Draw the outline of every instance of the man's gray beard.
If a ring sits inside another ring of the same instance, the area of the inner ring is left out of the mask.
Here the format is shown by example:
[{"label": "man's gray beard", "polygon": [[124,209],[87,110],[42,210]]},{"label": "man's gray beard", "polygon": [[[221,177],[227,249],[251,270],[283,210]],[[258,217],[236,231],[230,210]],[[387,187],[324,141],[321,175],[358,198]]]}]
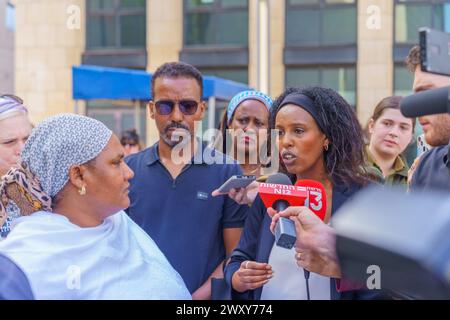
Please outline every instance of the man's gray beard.
[{"label": "man's gray beard", "polygon": [[166,144],[172,148],[178,145],[180,146],[178,147],[182,147],[186,145],[191,142],[191,135],[189,132],[187,135],[183,136],[174,136],[172,135],[173,140],[165,133],[164,132],[161,136],[163,140]]}]

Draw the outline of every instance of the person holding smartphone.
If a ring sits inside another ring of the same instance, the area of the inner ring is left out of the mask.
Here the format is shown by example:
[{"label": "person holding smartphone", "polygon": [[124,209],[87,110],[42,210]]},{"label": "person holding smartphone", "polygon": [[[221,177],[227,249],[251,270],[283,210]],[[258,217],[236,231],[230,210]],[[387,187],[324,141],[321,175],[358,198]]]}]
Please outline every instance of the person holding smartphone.
[{"label": "person holding smartphone", "polygon": [[[364,163],[362,129],[351,106],[336,92],[330,89],[320,87],[288,88],[274,103],[270,121],[271,127],[279,131],[278,145],[282,163],[282,170],[288,174],[293,182],[299,179],[311,179],[322,183],[326,191],[327,212],[325,218],[325,224],[329,223],[331,216],[348,200],[370,181],[362,168]],[[247,260],[241,256],[232,257],[225,270],[225,278],[233,290],[233,299],[246,299],[301,300],[310,298],[322,300],[372,298],[372,295],[357,291],[339,292],[335,278],[311,273],[309,280],[306,280],[302,269],[298,267],[297,262],[306,252],[295,252],[294,248],[289,250],[276,246],[274,236],[270,230],[273,215],[275,219],[279,215],[271,208],[267,209],[258,195],[249,212],[240,241],[236,249],[252,258]],[[307,207],[301,207],[302,211],[311,212]],[[289,207],[286,211],[293,211]]]}]

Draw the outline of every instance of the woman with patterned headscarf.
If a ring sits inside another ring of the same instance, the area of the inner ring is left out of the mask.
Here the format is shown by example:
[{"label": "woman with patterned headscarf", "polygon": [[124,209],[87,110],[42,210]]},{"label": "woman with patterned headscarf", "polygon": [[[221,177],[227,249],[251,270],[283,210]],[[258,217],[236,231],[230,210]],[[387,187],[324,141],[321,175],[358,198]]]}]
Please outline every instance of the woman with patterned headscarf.
[{"label": "woman with patterned headscarf", "polygon": [[[9,169],[20,162],[20,155],[27,138],[31,133],[32,127],[28,118],[28,112],[21,99],[12,95],[4,95],[0,97],[0,177],[7,173]],[[5,214],[0,214],[0,239],[6,237],[10,231],[11,225],[13,220],[21,215],[19,209],[13,202],[9,202],[6,206]]]},{"label": "woman with patterned headscarf", "polygon": [[[240,204],[245,204],[249,202],[249,197],[252,197],[257,192],[258,182],[263,182],[266,180],[267,176],[263,175],[266,168],[270,161],[270,146],[268,142],[269,118],[272,106],[272,99],[262,92],[250,90],[241,92],[234,96],[230,102],[223,116],[220,126],[221,134],[216,137],[214,144],[217,149],[230,156],[238,161],[245,175],[255,175],[258,180],[246,188],[232,189],[227,195]],[[213,197],[221,195],[218,189],[212,192]]]},{"label": "woman with patterned headscarf", "polygon": [[[262,175],[262,160],[267,160],[267,149],[264,147],[267,140],[267,131],[269,127],[269,117],[272,104],[272,99],[260,91],[242,91],[234,96],[230,102],[223,116],[220,126],[221,133],[220,139],[216,139],[215,145],[219,150],[235,159],[240,163],[242,170],[245,175],[254,175],[258,177]],[[266,154],[263,156],[264,150]]]},{"label": "woman with patterned headscarf", "polygon": [[134,174],[123,160],[124,152],[119,140],[106,126],[96,120],[87,117],[70,114],[62,114],[48,119],[34,129],[23,150],[21,166],[12,170],[2,178],[0,189],[0,211],[4,212],[7,201],[11,198],[29,216],[18,218],[8,238],[0,243],[0,253],[6,255],[24,271],[30,282],[34,295],[38,299],[190,299],[190,295],[178,273],[174,270],[151,238],[132,221],[122,210],[128,207],[130,202],[128,195],[129,180]]}]

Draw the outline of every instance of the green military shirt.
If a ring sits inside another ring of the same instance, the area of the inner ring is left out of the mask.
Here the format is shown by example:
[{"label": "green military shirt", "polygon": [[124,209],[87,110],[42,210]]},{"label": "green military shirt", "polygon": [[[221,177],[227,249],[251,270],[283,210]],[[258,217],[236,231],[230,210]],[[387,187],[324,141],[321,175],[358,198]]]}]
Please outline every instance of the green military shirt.
[{"label": "green military shirt", "polygon": [[407,184],[408,172],[409,168],[404,159],[400,155],[396,158],[393,169],[389,172],[388,176],[384,177],[381,169],[375,162],[373,157],[369,150],[368,144],[365,148],[366,168],[371,177],[372,177],[378,182],[388,186],[399,186],[404,187],[405,191],[407,188]]}]

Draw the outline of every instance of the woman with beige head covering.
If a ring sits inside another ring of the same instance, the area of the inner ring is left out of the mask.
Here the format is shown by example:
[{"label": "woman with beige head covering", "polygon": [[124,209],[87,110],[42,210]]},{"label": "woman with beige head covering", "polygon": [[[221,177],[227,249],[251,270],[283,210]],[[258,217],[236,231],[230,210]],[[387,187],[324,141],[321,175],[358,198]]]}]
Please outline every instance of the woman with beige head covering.
[{"label": "woman with beige head covering", "polygon": [[[32,127],[28,118],[28,111],[20,98],[12,95],[2,95],[0,98],[0,177],[7,173],[9,169],[20,162],[20,155],[27,138],[31,133]],[[9,202],[6,206],[5,214],[0,215],[0,239],[6,237],[10,231],[11,224],[14,219],[18,218],[21,214],[18,208],[13,202]]]},{"label": "woman with beige head covering", "polygon": [[122,210],[128,207],[130,202],[128,195],[129,179],[133,177],[133,173],[123,160],[124,152],[119,140],[105,125],[91,118],[70,114],[62,114],[48,119],[34,129],[23,150],[21,166],[10,171],[3,179],[0,189],[1,200],[0,211],[5,211],[5,202],[11,195],[23,211],[32,215],[17,219],[8,238],[0,243],[0,253],[6,255],[24,271],[29,280],[36,299],[190,299],[190,295],[178,273],[173,269],[152,239],[129,218]]}]

